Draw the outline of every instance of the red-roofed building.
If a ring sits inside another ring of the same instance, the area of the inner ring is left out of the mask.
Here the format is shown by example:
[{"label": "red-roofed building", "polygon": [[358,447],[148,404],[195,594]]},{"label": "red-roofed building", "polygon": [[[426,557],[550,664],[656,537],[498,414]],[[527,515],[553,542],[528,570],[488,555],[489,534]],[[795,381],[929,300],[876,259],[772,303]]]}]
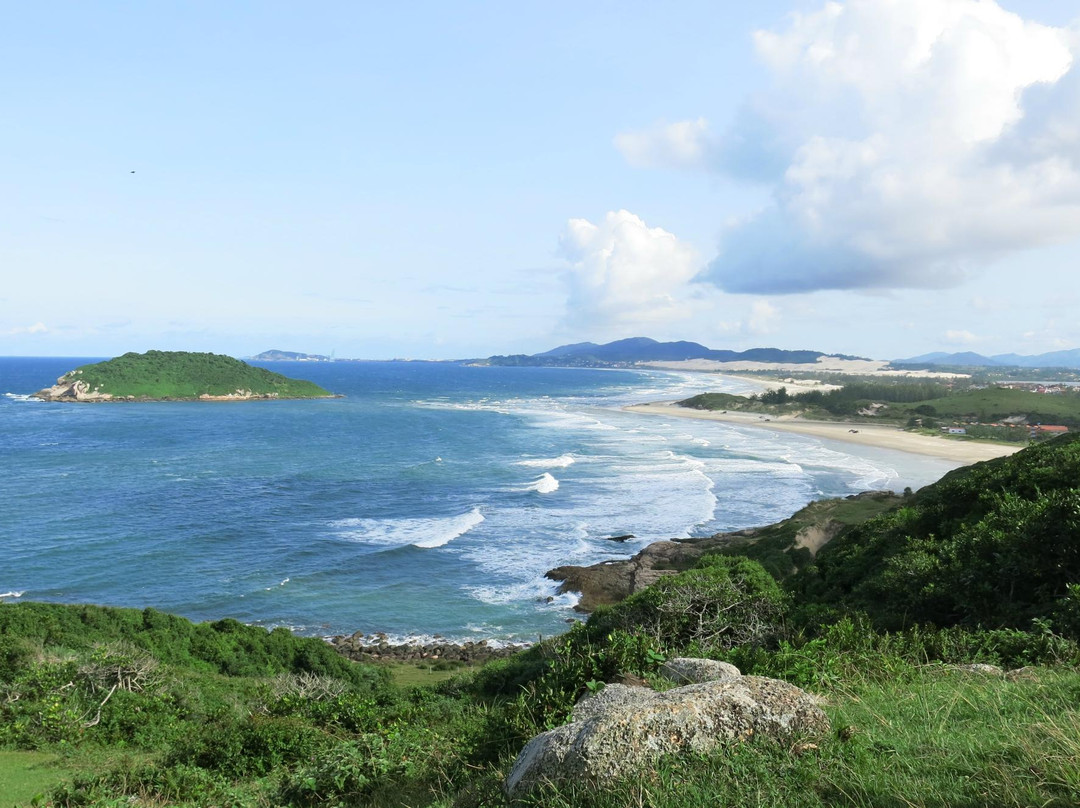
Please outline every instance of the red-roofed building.
[{"label": "red-roofed building", "polygon": [[1033,427],[1034,431],[1044,434],[1063,434],[1068,432],[1069,430],[1068,426],[1052,425],[1037,425]]}]

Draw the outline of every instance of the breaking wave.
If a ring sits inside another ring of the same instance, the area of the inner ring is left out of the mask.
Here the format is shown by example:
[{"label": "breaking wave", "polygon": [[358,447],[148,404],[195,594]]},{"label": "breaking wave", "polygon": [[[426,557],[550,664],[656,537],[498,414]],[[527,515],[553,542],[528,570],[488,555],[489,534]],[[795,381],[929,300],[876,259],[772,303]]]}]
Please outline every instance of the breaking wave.
[{"label": "breaking wave", "polygon": [[528,485],[526,490],[533,491],[537,493],[544,494],[552,493],[559,489],[559,481],[549,473],[546,472]]},{"label": "breaking wave", "polygon": [[517,462],[516,465],[527,467],[546,468],[564,468],[574,464],[577,458],[570,454],[564,454],[556,458],[545,458],[522,460]]},{"label": "breaking wave", "polygon": [[372,518],[346,519],[333,522],[331,526],[338,529],[336,535],[340,538],[367,544],[386,546],[400,546],[411,545],[421,548],[433,548],[445,545],[466,533],[485,519],[478,507],[466,513],[449,517],[417,518],[396,518],[376,519]]}]

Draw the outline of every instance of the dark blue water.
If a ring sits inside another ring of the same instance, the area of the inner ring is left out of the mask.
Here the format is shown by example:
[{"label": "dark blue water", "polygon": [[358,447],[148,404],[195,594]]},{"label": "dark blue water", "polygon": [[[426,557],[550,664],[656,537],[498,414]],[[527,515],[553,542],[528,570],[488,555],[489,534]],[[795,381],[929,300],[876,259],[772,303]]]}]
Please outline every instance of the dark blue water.
[{"label": "dark blue water", "polygon": [[[520,639],[564,629],[574,601],[542,577],[553,566],[629,556],[649,541],[759,525],[781,519],[812,499],[872,488],[925,485],[952,466],[942,461],[828,444],[814,439],[708,422],[650,417],[619,411],[627,403],[682,397],[706,389],[744,392],[752,383],[712,376],[655,372],[467,367],[446,363],[266,363],[273,370],[315,381],[345,398],[309,401],[56,404],[25,398],[87,359],[0,359],[0,596],[158,608],[202,620],[227,616],[262,625],[285,625],[313,634],[361,631]],[[625,532],[639,537],[623,546],[604,539]]]}]

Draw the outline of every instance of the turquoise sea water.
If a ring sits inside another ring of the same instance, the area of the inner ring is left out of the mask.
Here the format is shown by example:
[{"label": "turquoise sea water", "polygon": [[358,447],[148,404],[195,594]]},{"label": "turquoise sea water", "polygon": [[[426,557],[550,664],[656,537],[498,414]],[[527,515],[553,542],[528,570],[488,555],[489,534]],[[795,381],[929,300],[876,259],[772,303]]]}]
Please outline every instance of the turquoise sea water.
[{"label": "turquoise sea water", "polygon": [[[309,634],[383,631],[396,636],[439,634],[456,639],[527,639],[565,629],[575,601],[542,577],[553,566],[629,556],[651,541],[776,522],[812,499],[878,488],[920,487],[956,464],[751,428],[622,412],[624,404],[684,397],[703,390],[750,391],[753,382],[698,374],[534,368],[474,368],[445,363],[263,363],[267,368],[315,381],[345,398],[315,401],[128,403],[85,405],[45,403],[25,397],[86,359],[6,358],[0,368],[0,597],[158,608],[201,620],[228,617],[266,626],[285,625]],[[638,538],[620,545],[604,539],[627,532]]]}]

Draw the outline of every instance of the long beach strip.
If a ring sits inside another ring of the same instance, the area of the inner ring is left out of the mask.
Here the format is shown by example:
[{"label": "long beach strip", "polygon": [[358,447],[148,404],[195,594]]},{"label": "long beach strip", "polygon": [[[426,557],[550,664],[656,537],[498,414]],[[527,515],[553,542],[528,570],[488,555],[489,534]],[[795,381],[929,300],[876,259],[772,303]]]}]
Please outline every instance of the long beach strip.
[{"label": "long beach strip", "polygon": [[650,415],[716,421],[798,434],[859,445],[896,450],[969,464],[1012,454],[1020,450],[1024,446],[963,441],[908,432],[892,425],[839,422],[812,421],[790,416],[764,416],[753,413],[727,413],[682,407],[673,402],[655,402],[626,406],[625,411]]}]

